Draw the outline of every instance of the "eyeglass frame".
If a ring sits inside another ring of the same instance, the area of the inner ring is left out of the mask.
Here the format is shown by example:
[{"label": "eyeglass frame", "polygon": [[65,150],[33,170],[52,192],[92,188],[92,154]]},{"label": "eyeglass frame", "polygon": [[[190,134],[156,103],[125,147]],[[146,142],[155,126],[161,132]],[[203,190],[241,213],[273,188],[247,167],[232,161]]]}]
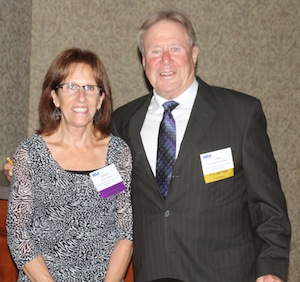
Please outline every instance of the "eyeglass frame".
[{"label": "eyeglass frame", "polygon": [[[82,88],[85,94],[96,96],[97,95],[102,95],[103,91],[102,87],[97,85],[81,85],[74,83],[62,83],[56,86],[55,87],[56,90],[61,89],[62,89],[63,92],[69,95],[73,95],[78,94],[81,88]],[[77,88],[77,90],[73,93],[68,93],[64,92],[63,87],[65,85],[69,85],[76,86]],[[85,88],[87,87],[98,87],[99,89],[99,93],[95,94],[88,93],[86,89]]]}]

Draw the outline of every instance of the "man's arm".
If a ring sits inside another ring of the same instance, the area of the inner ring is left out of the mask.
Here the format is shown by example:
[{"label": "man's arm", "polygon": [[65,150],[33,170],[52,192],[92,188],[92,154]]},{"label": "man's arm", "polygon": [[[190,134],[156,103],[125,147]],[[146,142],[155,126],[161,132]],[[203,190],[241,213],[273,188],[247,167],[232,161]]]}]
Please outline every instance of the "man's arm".
[{"label": "man's arm", "polygon": [[245,130],[242,153],[243,155],[243,165],[245,178],[247,185],[248,204],[255,236],[255,241],[257,257],[256,262],[256,273],[258,282],[274,281],[276,275],[285,282],[287,279],[291,230],[290,222],[288,216],[286,202],[284,194],[282,190],[278,174],[276,162],[274,158],[267,132],[266,120],[260,103],[256,100],[254,100],[248,114]]},{"label": "man's arm", "polygon": [[258,282],[285,282],[276,276],[270,275],[269,275],[265,275],[260,277],[255,281]]}]

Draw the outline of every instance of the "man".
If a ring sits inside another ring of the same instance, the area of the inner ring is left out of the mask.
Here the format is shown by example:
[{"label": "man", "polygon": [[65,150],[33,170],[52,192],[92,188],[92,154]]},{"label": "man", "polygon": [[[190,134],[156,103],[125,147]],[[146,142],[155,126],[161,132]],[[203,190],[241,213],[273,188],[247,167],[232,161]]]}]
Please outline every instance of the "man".
[{"label": "man", "polygon": [[[153,87],[153,92],[115,110],[112,130],[126,141],[132,150],[133,162],[132,196],[134,215],[134,253],[133,258],[135,281],[142,282],[166,278],[171,278],[189,282],[237,282],[246,281],[253,282],[286,281],[289,257],[290,225],[287,213],[285,198],[281,189],[276,165],[266,130],[266,120],[259,101],[255,98],[229,90],[207,85],[199,77],[195,77],[195,68],[198,52],[196,45],[195,34],[190,22],[184,15],[174,12],[158,12],[147,19],[141,27],[139,35],[139,47],[146,76]],[[161,182],[156,162],[159,158],[157,154],[160,123],[164,114],[163,103],[171,100],[179,104],[171,111],[176,129],[176,159],[171,178],[166,191],[161,192],[159,188]]]},{"label": "man", "polygon": [[[230,90],[210,86],[194,75],[198,53],[194,31],[190,22],[183,14],[175,12],[158,12],[146,20],[140,29],[139,38],[139,46],[146,75],[153,87],[153,92],[125,105],[115,111],[112,131],[123,138],[130,146],[133,157],[132,200],[134,215],[134,253],[133,257],[135,282],[158,281],[211,282],[272,282],[287,281],[290,237],[290,225],[287,213],[285,198],[282,192],[275,162],[266,130],[266,120],[259,101],[252,97]],[[160,153],[157,156],[164,144],[172,141],[160,142],[160,124],[164,115],[163,103],[175,100],[175,108],[169,111],[167,126],[169,136],[175,134],[176,140],[175,157],[177,162],[173,165],[173,156],[162,164],[170,169],[165,175],[161,173]]]}]

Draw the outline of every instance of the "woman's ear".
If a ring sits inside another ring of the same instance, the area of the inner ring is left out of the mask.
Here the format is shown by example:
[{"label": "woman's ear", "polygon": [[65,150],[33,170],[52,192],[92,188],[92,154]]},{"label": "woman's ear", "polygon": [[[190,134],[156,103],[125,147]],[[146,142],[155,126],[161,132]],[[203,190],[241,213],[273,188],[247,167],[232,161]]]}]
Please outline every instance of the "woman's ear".
[{"label": "woman's ear", "polygon": [[59,99],[58,98],[57,94],[55,90],[51,90],[51,98],[52,96],[53,103],[57,108],[60,107]]},{"label": "woman's ear", "polygon": [[102,103],[105,98],[105,94],[103,91],[101,95],[99,98],[97,106],[97,110],[100,110],[101,108]]}]

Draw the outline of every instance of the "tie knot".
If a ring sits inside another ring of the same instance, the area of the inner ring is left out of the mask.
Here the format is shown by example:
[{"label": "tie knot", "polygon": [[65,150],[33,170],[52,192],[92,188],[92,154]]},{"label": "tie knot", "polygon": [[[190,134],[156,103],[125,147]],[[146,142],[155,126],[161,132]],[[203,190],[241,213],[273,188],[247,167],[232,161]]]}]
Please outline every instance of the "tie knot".
[{"label": "tie knot", "polygon": [[179,105],[177,102],[173,101],[169,101],[165,102],[162,106],[164,107],[164,110],[170,112]]}]

